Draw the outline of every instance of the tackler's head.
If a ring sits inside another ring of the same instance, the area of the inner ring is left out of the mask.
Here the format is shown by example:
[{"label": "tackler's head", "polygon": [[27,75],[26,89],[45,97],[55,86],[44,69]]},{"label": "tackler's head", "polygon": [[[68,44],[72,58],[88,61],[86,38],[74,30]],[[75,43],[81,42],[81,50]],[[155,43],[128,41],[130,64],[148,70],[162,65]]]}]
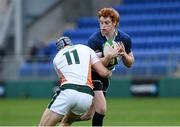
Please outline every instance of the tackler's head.
[{"label": "tackler's head", "polygon": [[70,38],[66,36],[63,36],[61,37],[57,40],[56,45],[57,49],[60,50],[64,48],[65,46],[69,45],[73,45],[73,44]]}]

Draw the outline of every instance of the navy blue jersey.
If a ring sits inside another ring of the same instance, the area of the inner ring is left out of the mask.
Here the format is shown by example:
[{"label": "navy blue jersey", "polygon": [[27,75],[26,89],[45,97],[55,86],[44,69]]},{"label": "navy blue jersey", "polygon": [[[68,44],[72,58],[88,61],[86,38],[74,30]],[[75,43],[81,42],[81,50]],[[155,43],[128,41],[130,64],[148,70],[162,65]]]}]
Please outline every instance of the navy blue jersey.
[{"label": "navy blue jersey", "polygon": [[[105,36],[102,35],[100,31],[93,33],[88,40],[88,46],[91,48],[97,53],[101,52],[103,54],[103,50],[104,44],[107,40]],[[118,34],[116,36],[114,41],[116,42],[120,42],[122,41],[125,47],[126,53],[130,53],[131,52],[131,48],[132,44],[131,39],[127,34],[119,30],[118,29]],[[101,81],[101,83],[103,86],[103,90],[106,91],[109,85],[109,81],[108,78],[103,78],[99,76],[96,72],[92,71],[92,80]],[[94,84],[94,85],[96,89],[96,84]],[[103,58],[104,55],[102,55]]]},{"label": "navy blue jersey", "polygon": [[[100,31],[96,32],[90,36],[90,38],[88,40],[88,46],[94,50],[96,52],[103,52],[104,43],[107,41],[106,37],[102,35]],[[131,44],[132,46],[131,42],[132,43],[130,38],[129,35],[128,35],[125,33],[121,31],[118,31],[118,32],[117,36],[116,36],[114,41],[117,42],[118,42],[122,41],[125,47],[126,53],[130,53],[131,51]]]}]

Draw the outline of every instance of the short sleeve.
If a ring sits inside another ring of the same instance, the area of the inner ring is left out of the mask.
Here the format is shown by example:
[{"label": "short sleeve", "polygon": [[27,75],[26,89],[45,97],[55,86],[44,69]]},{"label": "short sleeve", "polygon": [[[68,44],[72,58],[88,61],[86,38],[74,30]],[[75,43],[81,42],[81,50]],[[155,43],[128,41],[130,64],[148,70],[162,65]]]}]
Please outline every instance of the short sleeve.
[{"label": "short sleeve", "polygon": [[100,60],[96,54],[92,49],[88,47],[90,52],[90,56],[92,65],[99,61],[100,61]]},{"label": "short sleeve", "polygon": [[131,38],[126,38],[125,40],[126,42],[124,46],[125,46],[126,53],[130,53],[131,52],[132,44]]}]

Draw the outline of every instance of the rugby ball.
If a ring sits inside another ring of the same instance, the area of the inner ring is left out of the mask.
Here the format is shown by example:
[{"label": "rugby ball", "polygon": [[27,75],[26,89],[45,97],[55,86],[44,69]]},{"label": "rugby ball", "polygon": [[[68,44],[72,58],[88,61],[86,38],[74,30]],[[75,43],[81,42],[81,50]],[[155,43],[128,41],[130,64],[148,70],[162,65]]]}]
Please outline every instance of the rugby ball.
[{"label": "rugby ball", "polygon": [[[114,48],[115,50],[117,47],[117,43],[115,41],[108,39],[110,40],[107,40],[104,44],[103,50],[103,54],[105,57],[108,52],[110,47]],[[120,57],[115,57],[117,58],[113,58],[110,62],[108,66],[109,69],[113,69],[115,65],[119,63],[120,59]]]}]

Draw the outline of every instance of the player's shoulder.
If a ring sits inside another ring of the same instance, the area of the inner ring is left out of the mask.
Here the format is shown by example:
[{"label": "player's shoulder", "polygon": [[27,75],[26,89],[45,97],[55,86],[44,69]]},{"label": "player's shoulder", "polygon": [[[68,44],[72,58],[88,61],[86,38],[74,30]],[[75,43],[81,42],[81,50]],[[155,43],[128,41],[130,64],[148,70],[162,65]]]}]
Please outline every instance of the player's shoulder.
[{"label": "player's shoulder", "polygon": [[120,40],[126,43],[131,43],[132,42],[131,39],[130,35],[121,30],[118,30],[117,40]]},{"label": "player's shoulder", "polygon": [[89,38],[88,40],[98,40],[101,36],[101,32],[99,31],[97,31],[93,33],[92,34]]},{"label": "player's shoulder", "polygon": [[58,51],[53,60],[53,63],[56,63],[57,62],[59,57],[61,53],[62,52]]},{"label": "player's shoulder", "polygon": [[91,50],[91,48],[86,45],[81,44],[77,44],[74,46],[78,49],[81,49],[84,50],[82,49],[87,50]]},{"label": "player's shoulder", "polygon": [[125,32],[121,30],[118,30],[118,36],[120,36],[122,38],[126,38],[130,39],[131,38],[130,35]]},{"label": "player's shoulder", "polygon": [[83,44],[75,44],[77,45],[73,45],[77,48],[87,48],[89,47]]},{"label": "player's shoulder", "polygon": [[94,32],[89,38],[87,43],[89,47],[90,47],[95,50],[97,50],[97,47],[101,47],[102,44],[103,46],[103,44],[106,39],[107,38],[103,37],[100,31],[96,31],[98,32]]}]

